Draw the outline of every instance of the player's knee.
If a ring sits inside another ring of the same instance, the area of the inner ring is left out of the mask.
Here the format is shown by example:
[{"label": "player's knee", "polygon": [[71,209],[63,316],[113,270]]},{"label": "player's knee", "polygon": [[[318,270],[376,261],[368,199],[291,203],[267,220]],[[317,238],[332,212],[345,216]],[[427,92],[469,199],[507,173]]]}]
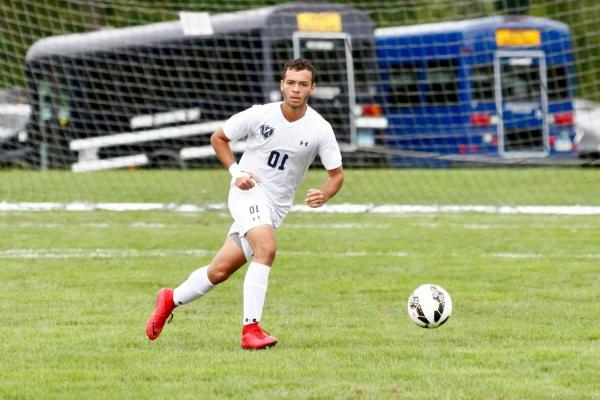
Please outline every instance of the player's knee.
[{"label": "player's knee", "polygon": [[227,269],[217,265],[212,268],[208,268],[207,274],[208,278],[213,285],[216,285],[221,283],[225,281],[231,276],[231,272]]},{"label": "player's knee", "polygon": [[270,241],[268,242],[264,242],[258,245],[254,250],[253,260],[260,263],[271,266],[276,256],[276,245],[275,241]]}]

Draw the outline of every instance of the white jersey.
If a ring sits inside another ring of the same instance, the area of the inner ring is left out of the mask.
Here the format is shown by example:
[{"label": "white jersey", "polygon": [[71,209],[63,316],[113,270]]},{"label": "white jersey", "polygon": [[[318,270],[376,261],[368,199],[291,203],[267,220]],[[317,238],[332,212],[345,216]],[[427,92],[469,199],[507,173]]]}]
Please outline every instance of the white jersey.
[{"label": "white jersey", "polygon": [[297,121],[290,122],[285,119],[281,110],[282,101],[263,105],[256,105],[231,117],[223,126],[224,133],[231,141],[246,138],[246,149],[239,163],[242,170],[254,172],[260,180],[257,186],[265,193],[277,213],[283,219],[293,202],[295,191],[302,181],[309,167],[318,153],[326,170],[336,169],[342,165],[341,154],[331,125],[313,109],[308,105],[305,115]]}]

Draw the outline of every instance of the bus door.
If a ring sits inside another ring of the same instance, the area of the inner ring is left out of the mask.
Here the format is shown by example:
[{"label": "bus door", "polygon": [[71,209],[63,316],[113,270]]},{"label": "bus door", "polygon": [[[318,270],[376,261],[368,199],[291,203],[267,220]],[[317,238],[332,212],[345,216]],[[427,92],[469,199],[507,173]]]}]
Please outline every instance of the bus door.
[{"label": "bus door", "polygon": [[308,103],[336,128],[336,136],[341,145],[356,145],[356,129],[352,112],[355,108],[356,102],[352,52],[350,35],[346,33],[316,32],[295,32],[293,36],[294,58],[303,57],[311,61],[317,71],[317,86]]},{"label": "bus door", "polygon": [[500,50],[495,53],[494,66],[496,108],[499,119],[497,127],[499,152],[502,157],[546,157],[549,153],[549,141],[548,112],[546,84],[546,69],[544,53],[540,51],[506,51]]}]

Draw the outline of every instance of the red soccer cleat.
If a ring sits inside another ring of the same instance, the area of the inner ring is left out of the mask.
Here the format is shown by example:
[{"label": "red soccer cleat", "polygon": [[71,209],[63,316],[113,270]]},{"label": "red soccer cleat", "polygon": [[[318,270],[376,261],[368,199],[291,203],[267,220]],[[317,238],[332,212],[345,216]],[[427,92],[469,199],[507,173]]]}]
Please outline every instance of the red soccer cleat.
[{"label": "red soccer cleat", "polygon": [[173,300],[173,289],[161,288],[158,293],[157,298],[156,307],[153,313],[148,320],[146,326],[146,332],[147,336],[150,340],[154,340],[158,338],[167,320],[171,316],[172,318],[172,311],[176,306]]},{"label": "red soccer cleat", "polygon": [[257,322],[243,326],[241,345],[243,349],[251,350],[255,350],[264,349],[274,346],[278,343],[278,339],[272,336],[268,333],[261,329]]}]

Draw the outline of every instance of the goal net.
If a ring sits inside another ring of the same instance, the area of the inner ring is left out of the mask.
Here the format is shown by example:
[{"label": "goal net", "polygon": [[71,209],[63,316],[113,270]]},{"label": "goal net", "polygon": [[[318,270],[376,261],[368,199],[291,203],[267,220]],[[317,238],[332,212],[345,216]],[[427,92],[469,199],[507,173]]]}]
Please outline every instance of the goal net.
[{"label": "goal net", "polygon": [[[302,56],[315,63],[318,83],[309,103],[332,124],[343,154],[345,166],[355,183],[344,199],[369,203],[534,203],[595,204],[593,167],[600,152],[600,68],[600,5],[585,1],[473,0],[312,2],[234,1],[165,1],[158,7],[151,1],[41,1],[20,0],[0,4],[0,201],[113,201],[222,202],[227,178],[209,143],[210,135],[230,116],[255,104],[282,101],[279,85],[284,61]],[[238,157],[245,149],[244,141],[231,143]],[[574,183],[569,192],[562,182]],[[560,194],[548,201],[548,192]],[[189,188],[200,181],[202,188]]]}]

